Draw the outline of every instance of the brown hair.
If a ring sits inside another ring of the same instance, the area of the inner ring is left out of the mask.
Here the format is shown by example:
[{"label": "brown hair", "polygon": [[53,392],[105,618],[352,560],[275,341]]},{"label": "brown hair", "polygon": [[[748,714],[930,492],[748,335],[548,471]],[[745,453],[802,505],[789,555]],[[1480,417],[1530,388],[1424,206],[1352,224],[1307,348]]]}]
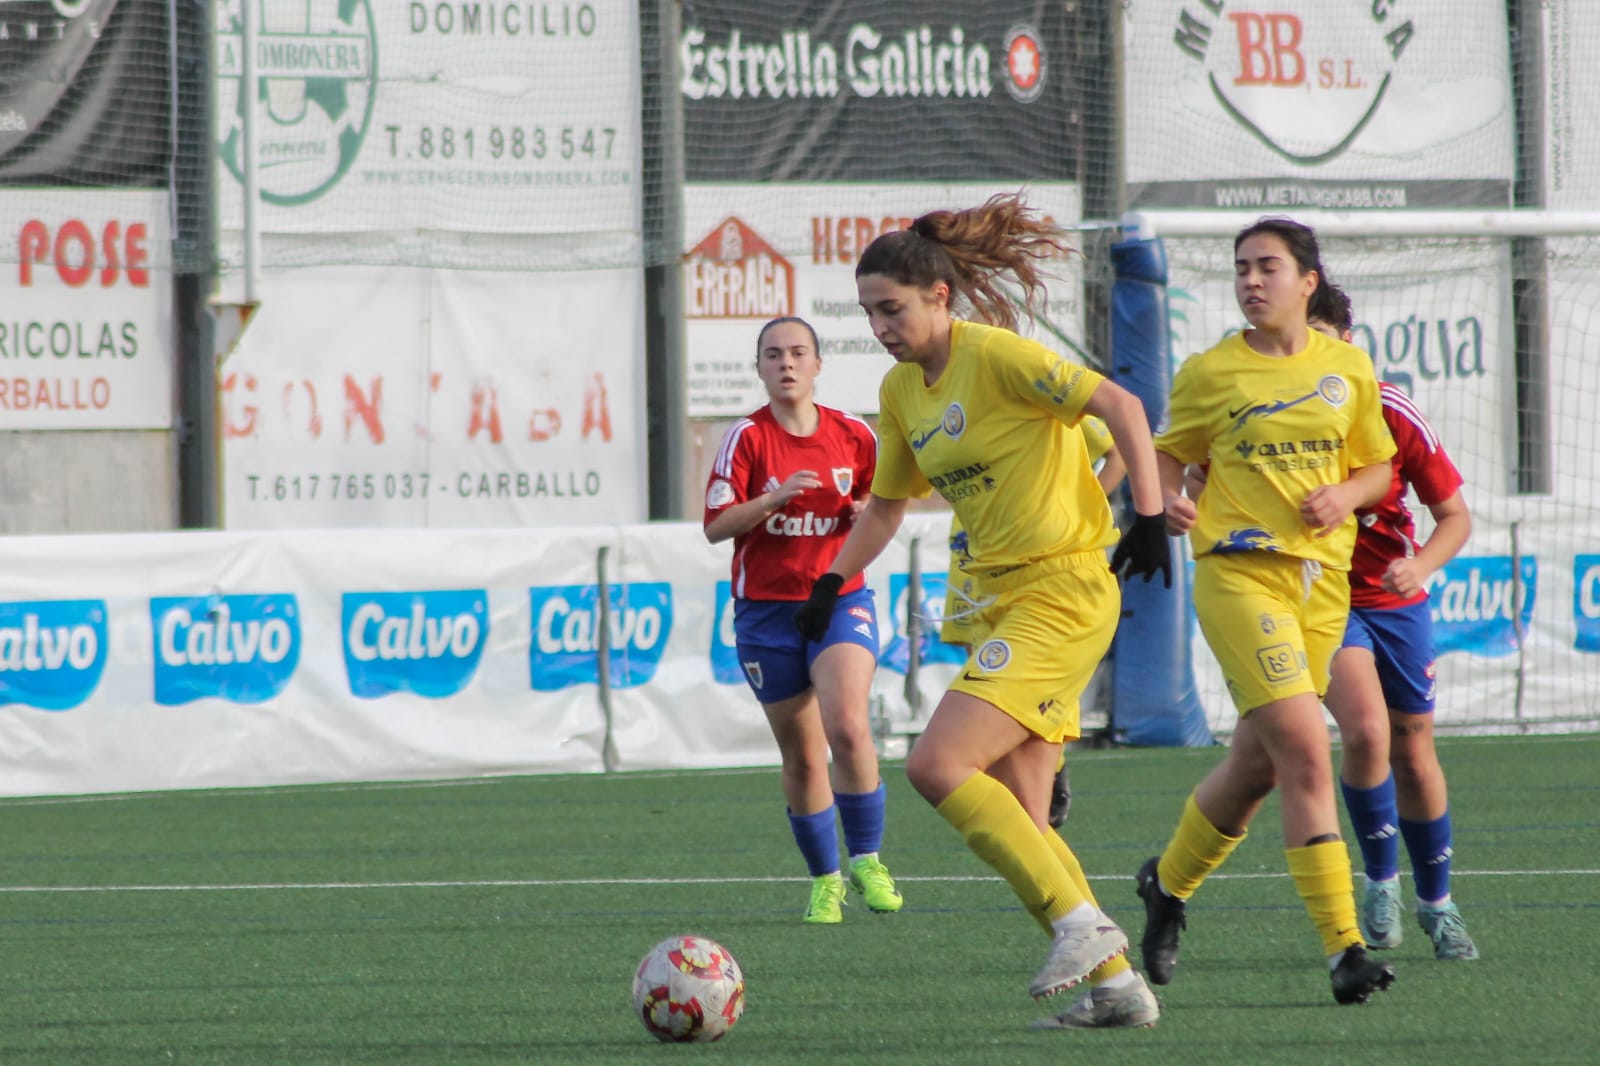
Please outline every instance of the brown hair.
[{"label": "brown hair", "polygon": [[941,280],[970,304],[977,318],[990,324],[1015,329],[1018,323],[1017,305],[1000,284],[1001,275],[1010,273],[1023,289],[1022,307],[1031,315],[1044,308],[1045,292],[1038,260],[1073,253],[1065,230],[1038,217],[1018,193],[997,194],[978,207],[955,211],[937,210],[918,217],[909,229],[885,234],[874,240],[862,254],[855,271],[856,277],[877,273],[904,285],[927,289]]},{"label": "brown hair", "polygon": [[780,316],[770,320],[763,325],[757,335],[756,356],[759,363],[762,350],[762,343],[767,332],[778,325],[793,323],[800,325],[809,332],[813,345],[813,352],[820,360],[820,342],[815,328],[806,320],[797,316]]},{"label": "brown hair", "polygon": [[[1235,254],[1246,240],[1254,236],[1267,235],[1276,236],[1284,243],[1302,276],[1313,271],[1317,273],[1318,283],[1308,302],[1308,318],[1313,316],[1313,308],[1327,308],[1327,302],[1333,299],[1326,291],[1332,284],[1320,257],[1320,247],[1314,229],[1291,219],[1280,217],[1264,217],[1238,232],[1234,241]],[[1345,306],[1345,323],[1349,322],[1349,300],[1341,291]],[[1338,327],[1338,322],[1326,312],[1318,317]],[[1349,329],[1348,324],[1340,329]]]}]

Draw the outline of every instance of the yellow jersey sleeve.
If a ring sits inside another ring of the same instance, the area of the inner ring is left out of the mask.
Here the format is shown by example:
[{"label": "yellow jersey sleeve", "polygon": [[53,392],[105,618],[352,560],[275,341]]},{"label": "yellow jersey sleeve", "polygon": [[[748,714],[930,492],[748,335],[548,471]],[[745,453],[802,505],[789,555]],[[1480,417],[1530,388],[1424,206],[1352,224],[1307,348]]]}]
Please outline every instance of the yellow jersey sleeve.
[{"label": "yellow jersey sleeve", "polygon": [[1115,447],[1109,428],[1103,420],[1091,415],[1085,415],[1079,423],[1091,464],[1096,464]]},{"label": "yellow jersey sleeve", "polygon": [[1349,441],[1349,468],[1356,469],[1391,460],[1398,450],[1382,413],[1382,397],[1374,374],[1353,381],[1353,390],[1356,394],[1356,416],[1351,427]]},{"label": "yellow jersey sleeve", "polygon": [[877,463],[872,486],[873,494],[888,499],[924,498],[931,493],[932,487],[918,466],[905,427],[905,415],[900,409],[904,392],[904,371],[920,374],[920,369],[905,364],[891,369],[880,386],[879,439]]},{"label": "yellow jersey sleeve", "polygon": [[1197,464],[1207,461],[1212,429],[1209,423],[1209,410],[1199,400],[1198,390],[1205,386],[1205,373],[1199,356],[1193,356],[1180,366],[1171,390],[1167,426],[1155,437],[1155,447],[1186,464]]},{"label": "yellow jersey sleeve", "polygon": [[1039,343],[1007,331],[991,329],[984,334],[983,353],[1000,372],[1000,380],[1016,397],[1042,409],[1067,426],[1079,426],[1085,405],[1105,378],[1090,368],[1077,364]]}]

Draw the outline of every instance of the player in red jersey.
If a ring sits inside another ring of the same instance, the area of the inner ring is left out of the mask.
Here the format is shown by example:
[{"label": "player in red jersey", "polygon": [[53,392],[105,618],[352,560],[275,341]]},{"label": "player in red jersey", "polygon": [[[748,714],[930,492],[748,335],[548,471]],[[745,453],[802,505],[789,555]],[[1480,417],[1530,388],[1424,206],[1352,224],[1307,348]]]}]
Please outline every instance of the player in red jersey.
[{"label": "player in red jersey", "polygon": [[[1351,607],[1345,635],[1333,661],[1327,706],[1339,725],[1342,743],[1341,787],[1364,860],[1366,884],[1360,910],[1361,929],[1370,947],[1397,947],[1401,941],[1398,851],[1403,838],[1412,865],[1419,925],[1430,935],[1437,959],[1474,960],[1479,954],[1451,897],[1449,885],[1452,839],[1446,780],[1434,746],[1435,687],[1431,613],[1426,587],[1429,578],[1457,554],[1470,535],[1471,517],[1461,492],[1463,480],[1422,412],[1402,390],[1380,383],[1383,416],[1398,447],[1389,492],[1373,507],[1356,511],[1359,525],[1350,574]],[[1348,342],[1352,325],[1349,296],[1330,284],[1309,309],[1310,325]],[[1417,543],[1413,517],[1404,500],[1409,485],[1432,514],[1436,526],[1425,542]]]},{"label": "player in red jersey", "polygon": [[733,538],[732,585],[736,650],[747,680],[762,705],[781,752],[783,785],[791,828],[814,881],[804,921],[825,925],[841,921],[844,891],[835,818],[836,809],[850,859],[850,882],[873,912],[897,912],[904,902],[879,854],[885,819],[885,795],[869,720],[870,688],[880,645],[872,595],[860,573],[844,585],[826,631],[819,640],[806,640],[791,622],[797,604],[806,600],[816,578],[826,571],[868,497],[876,465],[877,439],[862,419],[814,403],[814,383],[822,367],[815,330],[802,319],[787,316],[766,323],[757,338],[757,371],[771,401],[730,428],[719,447],[707,488],[703,530],[712,544]]}]

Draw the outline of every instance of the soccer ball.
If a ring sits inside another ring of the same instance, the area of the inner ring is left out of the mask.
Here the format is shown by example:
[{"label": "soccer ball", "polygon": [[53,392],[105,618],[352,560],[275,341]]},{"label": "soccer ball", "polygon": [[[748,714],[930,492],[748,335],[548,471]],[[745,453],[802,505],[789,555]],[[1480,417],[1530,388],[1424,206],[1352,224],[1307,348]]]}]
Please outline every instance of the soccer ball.
[{"label": "soccer ball", "polygon": [[711,1042],[723,1037],[741,1017],[744,1007],[744,980],[738,963],[724,947],[706,937],[687,935],[670,937],[654,946],[640,962],[633,981],[632,994],[634,1011],[651,1034],[663,1042]]}]

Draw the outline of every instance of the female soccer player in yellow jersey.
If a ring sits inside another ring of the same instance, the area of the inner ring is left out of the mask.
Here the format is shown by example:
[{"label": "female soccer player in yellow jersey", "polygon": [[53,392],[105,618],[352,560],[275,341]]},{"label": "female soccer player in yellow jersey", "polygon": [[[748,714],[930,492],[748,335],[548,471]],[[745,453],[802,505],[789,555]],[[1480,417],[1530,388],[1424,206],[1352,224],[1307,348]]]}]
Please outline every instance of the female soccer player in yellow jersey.
[{"label": "female soccer player in yellow jersey", "polygon": [[[966,576],[963,567],[968,558],[966,533],[958,518],[952,515],[949,537],[950,551],[944,613],[941,623],[940,640],[944,643],[971,652],[969,626],[981,604],[972,597],[972,579]],[[1126,474],[1126,466],[1116,449],[1108,427],[1099,419],[1087,415],[1078,423],[1098,484],[1109,498],[1121,484]],[[1063,747],[1050,794],[1048,825],[1058,828],[1065,822],[1071,803],[1070,777]]]},{"label": "female soccer player in yellow jersey", "polygon": [[[906,762],[912,785],[1005,880],[1053,940],[1029,991],[1043,999],[1089,979],[1091,992],[1044,1027],[1149,1026],[1160,1016],[1155,996],[1124,959],[1128,938],[1100,909],[1073,852],[1047,822],[1049,792],[1061,742],[1078,736],[1078,698],[1113,637],[1121,606],[1115,572],[1170,578],[1171,559],[1154,452],[1144,408],[1131,393],[1013,331],[1017,313],[999,285],[1006,273],[1020,285],[1030,312],[1042,290],[1037,262],[1068,251],[1063,231],[1036,218],[1017,195],[1005,195],[970,210],[932,212],[868,245],[856,268],[858,296],[877,338],[897,361],[880,386],[880,455],[869,501],[829,570],[817,580],[795,623],[808,634],[824,625],[837,589],[879,555],[899,526],[910,498],[937,489],[966,529],[975,613],[968,664],[938,705]],[[1137,518],[1106,565],[1105,549],[1118,541],[1109,506],[1095,479],[1077,423],[1086,413],[1104,419],[1128,467]],[[980,322],[953,318],[951,306],[963,298]]]},{"label": "female soccer player in yellow jersey", "polygon": [[[1394,982],[1393,968],[1368,955],[1357,921],[1348,848],[1340,837],[1329,737],[1319,698],[1328,689],[1331,661],[1346,628],[1356,508],[1377,503],[1389,489],[1395,445],[1385,424],[1371,360],[1358,349],[1308,328],[1308,303],[1326,280],[1314,232],[1287,219],[1262,219],[1235,238],[1235,293],[1249,328],[1184,363],[1174,381],[1167,429],[1156,440],[1171,532],[1189,532],[1196,563],[1194,596],[1201,629],[1221,666],[1240,717],[1228,754],[1191,794],[1166,850],[1139,869],[1137,890],[1147,906],[1142,955],[1150,979],[1161,985],[1171,980],[1188,899],[1243,839],[1250,821],[1275,785],[1281,792],[1282,824],[1288,867],[1329,960],[1334,999],[1357,1004]],[[1181,494],[1186,464],[1209,462],[1208,481],[1197,505]]]}]

